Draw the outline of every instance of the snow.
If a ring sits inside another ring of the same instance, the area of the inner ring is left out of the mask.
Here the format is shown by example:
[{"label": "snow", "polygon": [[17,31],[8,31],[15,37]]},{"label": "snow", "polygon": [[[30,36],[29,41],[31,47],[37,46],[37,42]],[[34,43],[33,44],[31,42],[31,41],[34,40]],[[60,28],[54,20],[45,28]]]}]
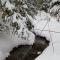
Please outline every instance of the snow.
[{"label": "snow", "polygon": [[52,0],[52,3],[59,1],[60,1],[60,0]]},{"label": "snow", "polygon": [[25,4],[24,6],[23,4],[23,8],[27,8],[29,7]]},{"label": "snow", "polygon": [[[21,29],[17,30],[16,34],[14,29],[13,31],[13,27],[11,27],[7,21],[6,25],[9,26],[9,30],[8,33],[4,31],[1,32],[0,30],[0,60],[4,60],[7,56],[8,58],[9,53],[13,48],[18,46],[19,45],[33,45],[33,44],[35,41],[35,36],[32,32],[28,30],[25,23],[26,21],[26,16],[25,18],[20,15],[20,14],[15,12],[13,15],[7,18],[8,19],[14,23],[15,22],[17,22],[20,28]],[[16,16],[20,16],[19,17],[17,20]],[[22,31],[24,34],[22,36]],[[13,33],[12,34],[12,32],[13,32]]]},{"label": "snow", "polygon": [[60,6],[56,6],[56,4],[51,10],[50,8],[50,13],[51,11],[54,12],[58,11],[59,8],[60,10]]},{"label": "snow", "polygon": [[[60,22],[57,22],[57,18],[55,17],[50,16],[50,14],[43,11],[38,11],[38,14],[34,16],[36,17],[33,17],[36,19],[34,19],[30,16],[27,14],[26,15],[28,16],[24,17],[23,17],[18,13],[14,12],[14,14],[13,15],[9,17],[12,22],[17,22],[20,28],[15,35],[15,33],[12,34],[13,30],[12,29],[14,28],[10,27],[12,28],[9,27],[9,29],[10,29],[8,34],[5,32],[0,32],[0,60],[4,60],[9,54],[9,53],[13,48],[18,46],[19,45],[32,45],[35,41],[35,35],[31,32],[34,31],[36,34],[46,37],[46,39],[50,41],[49,46],[44,50],[42,54],[35,59],[36,60],[60,60],[60,30],[59,25],[60,27]],[[2,4],[3,5],[6,1],[5,8],[9,8],[7,9],[12,11],[13,8],[14,10],[15,6],[8,1],[10,0],[1,0]],[[30,19],[34,26],[34,29],[33,27],[32,31],[29,31],[26,26],[25,21],[26,23],[26,17],[27,17]],[[55,6],[49,11],[53,11],[54,9],[54,13],[59,7],[60,9],[60,6]],[[27,5],[23,5],[24,8],[28,8]],[[56,0],[52,0],[52,2],[58,1]],[[17,20],[16,16],[20,16],[19,17]],[[24,34],[22,37],[22,32],[24,32]],[[39,54],[40,54],[40,52],[36,53]],[[8,24],[7,25],[8,27]]]},{"label": "snow", "polygon": [[36,53],[38,54],[38,55],[42,53],[40,51]]},{"label": "snow", "polygon": [[[46,13],[44,14],[43,13],[42,11],[41,14],[42,12],[41,16],[42,15],[46,15],[47,19],[45,21],[44,18],[46,17],[41,17],[41,22],[39,17],[40,16],[40,15],[39,14],[41,13],[37,14],[39,15],[38,17],[37,15],[37,18],[39,18],[35,21],[34,22],[35,27],[34,30],[36,33],[37,34],[41,35],[46,37],[46,39],[50,40],[49,46],[44,50],[42,54],[35,59],[36,60],[60,60],[60,30],[59,25],[60,27],[60,22],[57,22],[57,18],[53,17]],[[50,20],[47,20],[48,19]],[[36,21],[37,21],[37,22],[36,23]],[[45,27],[44,28],[44,26],[45,26]],[[41,33],[41,31],[42,31],[42,32]]]},{"label": "snow", "polygon": [[13,6],[9,1],[6,1],[5,7],[9,9],[7,10],[11,10],[15,8],[14,4]]},{"label": "snow", "polygon": [[5,8],[9,8],[7,9],[9,10],[15,9],[15,6],[8,1],[10,0],[1,0],[2,5],[6,4],[5,5]]},{"label": "snow", "polygon": [[1,0],[2,4],[2,5],[7,1],[9,0]]},{"label": "snow", "polygon": [[[19,37],[19,39],[17,35],[13,35],[12,33],[12,36],[10,32],[10,35],[2,32],[1,34],[0,32],[0,60],[4,60],[6,56],[7,57],[9,54],[9,53],[13,48],[18,46],[19,45],[32,45],[34,43],[35,35],[31,32],[26,29],[25,28],[25,32],[24,35],[25,33],[24,37],[27,39],[23,39]],[[20,32],[19,31],[19,33],[20,33]]]}]

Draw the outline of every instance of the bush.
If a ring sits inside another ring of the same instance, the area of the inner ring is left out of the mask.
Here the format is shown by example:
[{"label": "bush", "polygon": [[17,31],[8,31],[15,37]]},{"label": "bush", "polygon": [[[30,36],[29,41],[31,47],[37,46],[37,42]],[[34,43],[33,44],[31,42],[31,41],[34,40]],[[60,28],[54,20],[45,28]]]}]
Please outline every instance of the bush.
[{"label": "bush", "polygon": [[43,2],[43,0],[34,0],[34,1],[33,5],[37,7],[37,9],[39,9]]},{"label": "bush", "polygon": [[32,25],[31,21],[27,20],[26,24],[29,31],[30,30],[35,26]]}]

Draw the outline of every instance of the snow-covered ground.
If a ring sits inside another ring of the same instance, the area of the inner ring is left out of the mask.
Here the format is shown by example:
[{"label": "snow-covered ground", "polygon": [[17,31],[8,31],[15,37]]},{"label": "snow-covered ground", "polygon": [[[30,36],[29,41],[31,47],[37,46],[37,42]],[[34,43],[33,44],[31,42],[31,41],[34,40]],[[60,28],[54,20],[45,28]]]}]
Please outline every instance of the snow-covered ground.
[{"label": "snow-covered ground", "polygon": [[[48,59],[53,60],[60,60],[60,27],[59,29],[60,25],[60,22],[57,22],[57,18],[55,17],[50,16],[50,14],[48,13],[43,12],[45,11],[38,11],[38,13],[39,14],[35,15],[35,19],[34,19],[30,16],[27,14],[27,18],[28,16],[32,22],[34,26],[34,29],[31,30],[33,31],[37,34],[42,35],[40,36],[45,36],[47,40],[51,41],[50,42],[48,47],[44,50],[42,54],[35,59],[36,60],[50,60]],[[27,29],[25,23],[26,19],[22,17],[22,21],[21,19],[16,19],[16,15],[20,15],[19,16],[21,15],[17,13],[14,13],[12,17],[13,22],[17,22],[20,24],[17,24],[21,27],[19,31],[18,29],[18,35],[21,35],[18,37],[21,37],[22,34],[21,33],[24,27],[24,36],[23,34],[24,39],[20,38],[17,37],[19,36],[15,35],[12,35],[12,32],[11,34],[7,34],[2,32],[0,32],[0,60],[4,60],[6,56],[7,57],[9,54],[9,53],[12,49],[12,48],[22,44],[29,44],[29,45],[34,43],[34,39],[35,37],[33,33]],[[5,8],[9,8],[7,9],[12,11],[12,9],[15,9],[15,6],[8,1],[10,0],[0,0],[2,1],[2,5],[6,2]],[[54,10],[56,6],[56,10],[57,9],[56,5],[53,9],[50,10],[52,11],[53,10],[56,11]],[[29,8],[25,5],[23,5],[24,8]],[[52,2],[56,1],[58,0],[52,0]],[[59,9],[59,6],[58,7]]]},{"label": "snow-covered ground", "polygon": [[36,20],[34,22],[35,27],[34,30],[36,33],[37,34],[44,36],[49,40],[50,40],[49,46],[44,50],[42,54],[35,59],[36,60],[60,60],[60,27],[59,29],[60,25],[60,22],[58,22],[56,17],[53,17],[49,15],[49,14],[42,11],[41,10],[41,14],[40,12],[36,17]]},{"label": "snow-covered ground", "polygon": [[[15,11],[14,14],[11,16],[10,17],[6,18],[7,20],[12,21],[14,23],[14,22],[17,22],[18,23],[19,28],[18,31],[15,33],[16,29],[10,26],[10,22],[6,22],[6,24],[5,25],[8,26],[9,29],[7,29],[5,30],[5,28],[1,30],[4,30],[4,31],[0,31],[0,60],[4,60],[5,58],[8,57],[9,53],[14,47],[17,47],[18,45],[32,45],[35,42],[35,35],[32,32],[27,29],[27,27],[26,27],[26,17],[23,17],[20,15],[20,13],[16,13]],[[11,10],[12,11],[12,9],[15,9],[15,6],[9,2],[9,0],[1,0],[2,1],[2,6],[4,3],[7,3],[5,4],[5,8],[8,8],[8,10]],[[2,22],[2,19],[0,19],[0,23],[3,25],[4,23]],[[24,8],[29,8],[25,5],[23,6]],[[20,17],[18,19],[16,18],[18,16]],[[0,28],[3,28],[0,26]],[[15,29],[14,31],[13,29]],[[1,15],[0,15],[1,16]],[[8,31],[7,31],[8,30]],[[7,32],[6,31],[7,31]]]}]

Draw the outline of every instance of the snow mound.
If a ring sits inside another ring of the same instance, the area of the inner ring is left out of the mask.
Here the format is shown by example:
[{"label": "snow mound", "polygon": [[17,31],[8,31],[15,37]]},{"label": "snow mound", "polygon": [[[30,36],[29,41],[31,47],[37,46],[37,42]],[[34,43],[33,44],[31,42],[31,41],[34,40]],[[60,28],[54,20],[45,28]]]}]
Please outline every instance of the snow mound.
[{"label": "snow mound", "polygon": [[[58,60],[56,59],[60,60],[60,56],[59,58],[60,54],[60,46],[59,48],[60,44],[60,30],[59,25],[60,27],[60,22],[57,22],[57,18],[55,17],[53,17],[48,14],[47,13],[43,14],[43,12],[41,11],[42,14],[41,14],[43,17],[40,18],[43,20],[38,19],[35,21],[34,22],[35,30],[34,28],[35,33],[41,35],[41,36],[45,36],[48,40],[50,40],[49,46],[44,50],[42,54],[35,59],[36,60]],[[42,19],[46,17],[43,16],[45,15],[47,18],[46,20]],[[39,18],[40,15],[38,13],[37,19],[38,18]],[[37,21],[39,22],[36,22]]]}]

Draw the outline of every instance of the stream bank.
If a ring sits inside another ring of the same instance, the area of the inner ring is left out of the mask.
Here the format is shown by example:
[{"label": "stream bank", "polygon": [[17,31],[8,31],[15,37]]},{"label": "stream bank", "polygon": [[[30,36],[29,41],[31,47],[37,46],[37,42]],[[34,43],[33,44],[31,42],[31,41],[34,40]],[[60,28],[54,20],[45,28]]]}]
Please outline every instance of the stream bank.
[{"label": "stream bank", "polygon": [[12,48],[14,49],[10,52],[10,56],[9,56],[4,60],[33,60],[42,53],[45,48],[49,45],[49,41],[47,41],[45,37],[42,37],[38,35],[35,37],[35,43],[32,45],[19,45],[18,47]]}]

